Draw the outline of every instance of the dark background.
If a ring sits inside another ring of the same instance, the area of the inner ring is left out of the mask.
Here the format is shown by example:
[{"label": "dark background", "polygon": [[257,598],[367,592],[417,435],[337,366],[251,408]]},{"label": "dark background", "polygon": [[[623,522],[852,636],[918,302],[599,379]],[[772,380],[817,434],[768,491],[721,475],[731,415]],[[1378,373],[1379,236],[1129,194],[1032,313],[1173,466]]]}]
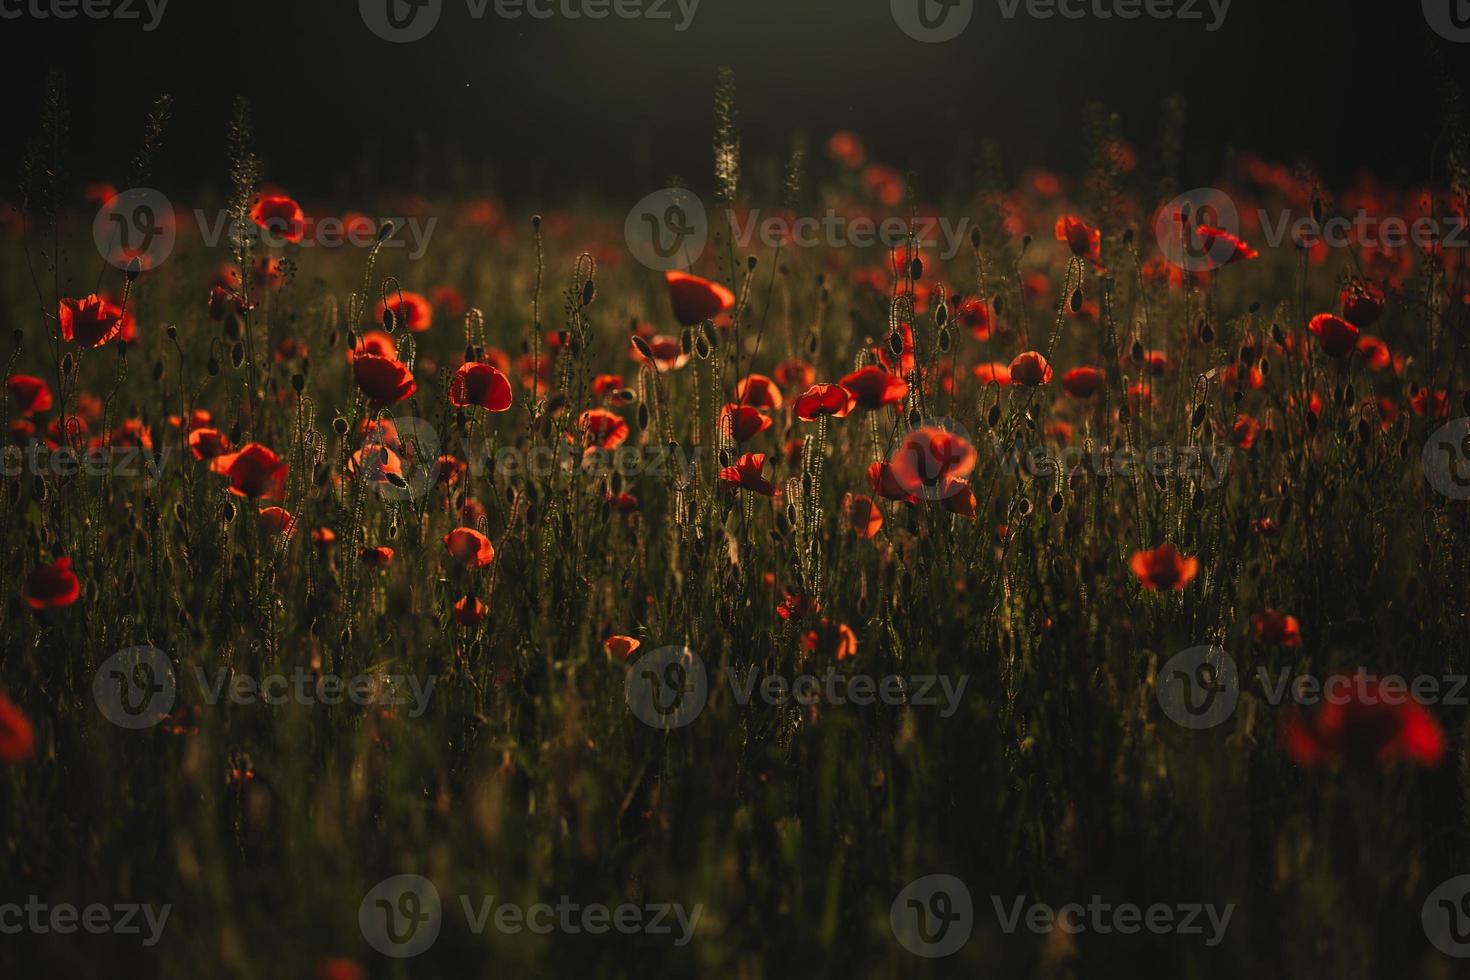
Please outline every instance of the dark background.
[{"label": "dark background", "polygon": [[1215,178],[1229,148],[1248,148],[1283,160],[1307,159],[1338,184],[1365,168],[1399,183],[1424,178],[1444,116],[1427,55],[1434,46],[1464,86],[1470,48],[1444,41],[1428,30],[1418,0],[1349,5],[1308,0],[1234,0],[1222,29],[1208,34],[1201,22],[1002,19],[995,0],[977,0],[975,19],[960,39],[938,46],[912,41],[896,28],[886,0],[702,0],[691,30],[676,34],[670,21],[471,20],[462,0],[450,0],[433,35],[413,44],[387,44],[365,29],[355,0],[171,0],[158,30],[145,34],[138,22],[0,20],[0,77],[9,116],[0,156],[0,196],[10,196],[23,139],[35,129],[45,67],[58,67],[68,79],[73,121],[73,179],[121,180],[150,97],[165,90],[179,100],[154,183],[182,192],[223,186],[227,162],[224,135],[232,97],[244,93],[256,107],[256,143],[269,179],[304,197],[353,200],[386,188],[427,192],[496,193],[531,207],[562,203],[580,194],[640,193],[680,174],[696,189],[710,185],[711,96],[718,65],[735,68],[747,173],[759,183],[799,135],[814,149],[837,127],[860,131],[874,156],[922,174],[930,190],[967,174],[978,141],[997,139],[1013,172],[1034,164],[1075,172],[1082,166],[1084,105],[1096,99],[1121,113],[1125,133],[1144,155],[1152,145],[1162,97],[1177,90],[1188,100],[1186,178]]}]

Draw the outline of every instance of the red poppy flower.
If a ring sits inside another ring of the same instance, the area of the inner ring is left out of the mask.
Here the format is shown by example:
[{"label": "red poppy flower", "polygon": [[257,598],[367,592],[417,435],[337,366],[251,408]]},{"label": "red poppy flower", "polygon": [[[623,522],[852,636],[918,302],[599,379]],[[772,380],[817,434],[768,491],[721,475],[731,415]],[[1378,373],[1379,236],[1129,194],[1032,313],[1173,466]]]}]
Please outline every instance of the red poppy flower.
[{"label": "red poppy flower", "polygon": [[825,152],[830,159],[849,169],[859,169],[866,161],[865,149],[860,137],[851,131],[837,131],[825,143]]},{"label": "red poppy flower", "polygon": [[446,548],[451,557],[465,564],[477,567],[483,567],[490,564],[495,556],[495,550],[489,539],[482,533],[472,528],[459,527],[446,534],[443,540]]},{"label": "red poppy flower", "polygon": [[359,549],[359,560],[369,567],[384,568],[392,563],[394,556],[394,549],[386,546],[365,547]]},{"label": "red poppy flower", "polygon": [[1430,712],[1400,685],[1392,686],[1361,673],[1355,677],[1337,674],[1323,682],[1324,702],[1309,721],[1290,714],[1283,723],[1285,749],[1298,765],[1313,767],[1331,766],[1340,763],[1386,766],[1402,761],[1430,768],[1442,762],[1446,748],[1443,730]]},{"label": "red poppy flower", "polygon": [[850,528],[860,537],[869,540],[876,536],[883,524],[882,511],[868,496],[849,494],[844,504],[844,514]]},{"label": "red poppy flower", "polygon": [[852,629],[845,624],[821,618],[815,626],[804,633],[802,639],[803,648],[838,661],[854,657],[857,651],[857,639]]},{"label": "red poppy flower", "polygon": [[312,543],[320,547],[328,547],[335,543],[336,539],[335,531],[328,527],[323,526],[312,529],[310,533],[310,539]]},{"label": "red poppy flower", "polygon": [[873,365],[868,365],[842,378],[839,384],[852,393],[858,406],[870,410],[878,409],[882,406],[901,402],[908,395],[908,383],[901,377]]},{"label": "red poppy flower", "polygon": [[190,430],[187,439],[188,447],[196,460],[212,460],[229,452],[231,448],[228,437],[219,430],[211,427],[198,427]]},{"label": "red poppy flower", "polygon": [[457,407],[478,406],[492,412],[502,412],[509,409],[513,400],[513,393],[509,380],[500,370],[487,363],[470,362],[461,366],[452,379],[450,389],[450,402]]},{"label": "red poppy flower", "polygon": [[452,615],[456,622],[467,627],[473,627],[482,622],[488,610],[484,603],[476,598],[465,596],[455,602],[452,608]]},{"label": "red poppy flower", "polygon": [[1324,352],[1334,358],[1340,358],[1356,348],[1360,332],[1356,326],[1332,314],[1318,314],[1312,318],[1308,326],[1309,332],[1317,336]]},{"label": "red poppy flower", "polygon": [[1014,383],[1028,387],[1049,384],[1053,376],[1053,370],[1043,355],[1035,351],[1026,351],[1017,355],[1009,365],[1009,375]]},{"label": "red poppy flower", "polygon": [[1130,568],[1146,590],[1183,590],[1199,571],[1198,558],[1180,556],[1173,544],[1167,543],[1151,551],[1138,551],[1131,557]]},{"label": "red poppy flower", "polygon": [[894,474],[892,465],[888,461],[880,460],[872,463],[867,472],[869,482],[874,492],[884,499],[913,503],[917,503],[917,498],[906,490]]},{"label": "red poppy flower", "polygon": [[1204,251],[1219,265],[1224,266],[1240,261],[1246,261],[1258,258],[1260,254],[1236,236],[1224,230],[1204,225],[1200,225],[1195,228]]},{"label": "red poppy flower", "polygon": [[294,535],[295,525],[295,518],[286,510],[278,506],[270,506],[260,510],[258,516],[258,523],[262,531],[269,535],[283,535],[289,538]]},{"label": "red poppy flower", "polygon": [[304,236],[305,226],[305,218],[303,210],[295,200],[287,196],[271,194],[260,197],[251,209],[251,218],[260,227],[266,230],[272,235],[294,244],[301,242]]},{"label": "red poppy flower", "polygon": [[0,763],[15,764],[25,761],[33,754],[35,738],[33,726],[27,717],[8,698],[4,693],[0,691]]},{"label": "red poppy flower", "polygon": [[1370,369],[1380,371],[1389,368],[1393,362],[1392,354],[1386,343],[1376,336],[1365,334],[1361,334],[1357,343],[1357,350],[1363,355],[1365,362]]},{"label": "red poppy flower", "polygon": [[803,421],[810,422],[823,415],[844,419],[856,405],[856,396],[841,384],[816,384],[795,400],[795,411],[798,418]]},{"label": "red poppy flower", "polygon": [[49,565],[39,565],[28,573],[21,589],[22,597],[32,609],[38,611],[48,608],[55,608],[68,606],[76,602],[80,595],[79,581],[71,569],[71,558],[63,557]]},{"label": "red poppy flower", "polygon": [[239,451],[218,456],[212,460],[210,466],[212,471],[226,476],[230,481],[230,491],[236,495],[254,498],[279,499],[283,495],[288,466],[270,449],[258,443],[251,442],[242,447]]},{"label": "red poppy flower", "polygon": [[977,500],[969,481],[947,476],[939,490],[939,499],[945,510],[974,521],[976,517]]},{"label": "red poppy flower", "polygon": [[777,488],[762,476],[766,455],[762,453],[746,453],[739,457],[734,466],[725,467],[720,470],[719,479],[728,487],[748,490],[768,496],[775,496],[778,492]]},{"label": "red poppy flower", "polygon": [[92,293],[84,299],[61,299],[59,313],[59,325],[62,339],[68,342],[75,341],[85,347],[96,347],[116,339],[124,332],[124,315],[121,307]]},{"label": "red poppy flower", "polygon": [[1410,407],[1415,415],[1440,420],[1448,418],[1449,412],[1449,398],[1446,392],[1442,390],[1438,390],[1431,393],[1427,387],[1420,387],[1410,396]]},{"label": "red poppy flower", "polygon": [[1239,414],[1233,426],[1230,437],[1230,442],[1237,447],[1244,449],[1250,449],[1253,445],[1261,427],[1259,422],[1254,418],[1245,414]]},{"label": "red poppy flower", "polygon": [[416,383],[408,367],[396,359],[372,355],[359,354],[353,361],[353,373],[356,384],[368,398],[370,408],[374,411],[399,402],[412,395],[416,390]]},{"label": "red poppy flower", "polygon": [[980,299],[971,297],[960,301],[955,308],[955,319],[964,327],[970,330],[976,339],[983,341],[990,338],[992,330],[992,323],[988,305]]},{"label": "red poppy flower", "polygon": [[1066,243],[1073,255],[1086,259],[1095,266],[1101,266],[1100,246],[1101,236],[1100,230],[1090,227],[1075,216],[1068,215],[1058,218],[1055,227],[1055,236],[1057,240]]},{"label": "red poppy flower", "polygon": [[665,277],[669,290],[674,316],[681,325],[692,326],[732,308],[736,298],[729,289],[720,284],[680,271],[666,271]]},{"label": "red poppy flower", "polygon": [[1254,615],[1252,619],[1252,629],[1254,638],[1257,643],[1290,647],[1299,647],[1302,642],[1299,622],[1295,617],[1273,609],[1268,609]]},{"label": "red poppy flower", "polygon": [[982,384],[988,385],[993,383],[1001,387],[1012,385],[1012,377],[1009,367],[1005,364],[998,362],[988,362],[975,365],[972,372]]},{"label": "red poppy flower", "polygon": [[[683,350],[679,340],[673,336],[659,334],[645,338],[652,355],[652,362],[659,372],[667,372],[680,369],[688,363],[689,357]],[[637,360],[646,359],[635,344],[631,355]]]},{"label": "red poppy flower", "polygon": [[621,416],[605,409],[595,408],[583,412],[579,420],[579,424],[585,449],[589,452],[599,449],[610,451],[616,449],[625,442],[629,434],[629,425]]},{"label": "red poppy flower", "polygon": [[397,359],[396,346],[392,336],[380,330],[369,330],[359,335],[356,346],[348,348],[346,353],[347,361],[351,364],[357,355],[368,355],[379,356],[390,359]]},{"label": "red poppy flower", "polygon": [[593,391],[596,396],[603,397],[610,395],[624,387],[624,380],[622,376],[617,374],[603,374],[595,377],[593,381]]},{"label": "red poppy flower", "polygon": [[1340,303],[1343,318],[1361,329],[1366,329],[1374,324],[1382,314],[1385,303],[1383,290],[1368,280],[1355,277],[1345,286],[1340,295]]},{"label": "red poppy flower", "polygon": [[887,207],[895,207],[904,201],[905,184],[902,174],[894,168],[879,164],[871,164],[862,170],[861,178],[864,185],[871,195],[880,203]]},{"label": "red poppy flower", "polygon": [[975,450],[968,440],[962,436],[939,427],[925,426],[908,432],[890,460],[892,476],[908,495],[926,493],[933,497],[936,491],[951,489],[945,481],[966,476],[975,468],[977,457]]},{"label": "red poppy flower", "polygon": [[422,294],[406,290],[399,292],[395,291],[385,302],[381,301],[376,305],[375,316],[382,323],[384,310],[393,311],[395,325],[404,327],[411,332],[417,333],[427,331],[433,322],[433,306]]},{"label": "red poppy flower", "polygon": [[1063,375],[1062,382],[1064,390],[1070,395],[1077,398],[1089,398],[1097,392],[1104,382],[1105,378],[1105,372],[1097,367],[1087,366],[1081,366],[1068,371]]},{"label": "red poppy flower", "polygon": [[893,353],[890,345],[892,341],[892,331],[883,342],[874,349],[880,363],[891,372],[903,376],[910,375],[916,368],[913,333],[909,323],[901,323],[897,329],[899,334],[901,351],[896,357]]},{"label": "red poppy flower", "polygon": [[815,370],[813,366],[805,361],[798,359],[792,359],[778,364],[773,373],[776,380],[784,387],[791,390],[805,390],[815,383]]},{"label": "red poppy flower", "polygon": [[771,378],[761,374],[752,373],[737,384],[735,398],[738,403],[758,409],[779,410],[784,403],[781,390]]},{"label": "red poppy flower", "polygon": [[784,620],[794,620],[799,621],[808,617],[817,615],[821,609],[820,603],[810,596],[800,592],[789,592],[777,608],[778,615]]},{"label": "red poppy flower", "polygon": [[642,645],[640,640],[634,637],[625,635],[614,635],[607,638],[604,642],[604,648],[611,657],[618,659],[626,660]]},{"label": "red poppy flower", "polygon": [[771,427],[772,419],[753,407],[731,403],[724,406],[721,413],[721,425],[728,425],[731,436],[736,443],[742,443]]},{"label": "red poppy flower", "polygon": [[16,374],[7,379],[6,388],[10,398],[16,405],[21,413],[28,416],[36,412],[47,412],[52,406],[52,396],[48,386],[42,379],[33,376]]}]

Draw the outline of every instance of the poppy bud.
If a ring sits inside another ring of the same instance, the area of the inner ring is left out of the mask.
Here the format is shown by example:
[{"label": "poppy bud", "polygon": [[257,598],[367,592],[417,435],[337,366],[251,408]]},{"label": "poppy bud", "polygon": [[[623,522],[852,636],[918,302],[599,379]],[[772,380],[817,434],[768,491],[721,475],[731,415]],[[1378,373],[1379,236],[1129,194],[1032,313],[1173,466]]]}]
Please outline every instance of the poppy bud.
[{"label": "poppy bud", "polygon": [[979,249],[981,240],[980,231],[978,227],[971,227],[970,240],[972,248]]},{"label": "poppy bud", "polygon": [[18,348],[22,345],[24,333],[21,329],[15,329],[12,333],[12,337],[13,345]]},{"label": "poppy bud", "polygon": [[1064,499],[1062,493],[1058,492],[1052,496],[1050,503],[1050,508],[1053,514],[1060,514],[1064,505]]},{"label": "poppy bud", "polygon": [[1203,422],[1205,418],[1207,408],[1206,404],[1202,403],[1194,409],[1191,419],[1191,428],[1198,428]]},{"label": "poppy bud", "polygon": [[333,420],[332,426],[337,435],[341,436],[345,436],[349,427],[346,419],[339,416]]},{"label": "poppy bud", "polygon": [[920,426],[922,419],[917,407],[912,407],[908,414],[908,424],[911,429],[916,429]]},{"label": "poppy bud", "polygon": [[532,216],[531,220],[534,231],[539,232],[541,228],[542,220],[541,215],[537,214]]},{"label": "poppy bud", "polygon": [[305,382],[305,378],[300,372],[292,375],[292,385],[297,394],[303,393]]},{"label": "poppy bud", "polygon": [[1017,511],[1023,517],[1029,514],[1032,508],[1031,500],[1025,497],[1021,497],[1017,505]]},{"label": "poppy bud", "polygon": [[1202,343],[1207,344],[1212,344],[1215,336],[1212,328],[1207,321],[1200,331],[1199,336]]},{"label": "poppy bud", "polygon": [[697,356],[701,359],[708,359],[712,351],[709,341],[703,334],[700,334],[694,344],[694,349]]},{"label": "poppy bud", "polygon": [[1024,251],[1029,248],[1029,247],[1032,242],[1032,237],[1029,233],[1022,236],[1022,250]]},{"label": "poppy bud", "polygon": [[808,334],[806,348],[809,356],[815,357],[819,350],[819,340],[816,334],[813,332]]},{"label": "poppy bud", "polygon": [[75,363],[71,352],[67,352],[64,356],[62,363],[62,372],[64,376],[71,376]]},{"label": "poppy bud", "polygon": [[951,333],[946,326],[940,330],[938,338],[938,346],[941,353],[948,353],[952,345]]},{"label": "poppy bud", "polygon": [[640,403],[637,414],[637,421],[640,431],[646,430],[649,423],[649,415],[646,403]]},{"label": "poppy bud", "polygon": [[236,515],[236,506],[232,500],[226,500],[222,510],[222,516],[225,523],[232,523]]},{"label": "poppy bud", "polygon": [[140,257],[134,256],[129,262],[125,272],[125,278],[130,283],[136,280],[141,273],[142,268]]},{"label": "poppy bud", "polygon": [[949,315],[947,305],[941,302],[937,307],[935,316],[936,322],[941,327],[947,324]]},{"label": "poppy bud", "polygon": [[1140,340],[1135,339],[1131,349],[1131,357],[1134,362],[1141,363],[1144,358],[1144,349]]},{"label": "poppy bud", "polygon": [[645,340],[636,334],[633,334],[632,341],[635,347],[642,356],[650,361],[654,359],[652,349]]},{"label": "poppy bud", "polygon": [[888,340],[889,351],[895,355],[901,355],[903,352],[904,339],[900,331],[895,330],[890,333]]},{"label": "poppy bud", "polygon": [[997,425],[1001,419],[1002,412],[998,403],[991,406],[987,418],[988,425],[993,428]]},{"label": "poppy bud", "polygon": [[231,352],[231,360],[232,364],[236,369],[240,368],[243,363],[244,357],[244,347],[240,342],[236,342],[232,347]]},{"label": "poppy bud", "polygon": [[1081,288],[1079,287],[1074,290],[1069,302],[1070,308],[1073,313],[1079,313],[1083,307],[1083,294]]},{"label": "poppy bud", "polygon": [[1118,414],[1120,422],[1127,424],[1131,416],[1130,410],[1126,404],[1119,407]]},{"label": "poppy bud", "polygon": [[589,278],[583,285],[581,296],[581,306],[585,308],[591,305],[596,293],[595,280]]},{"label": "poppy bud", "polygon": [[215,357],[212,354],[207,361],[207,372],[210,376],[214,376],[218,375],[220,369],[220,365]]},{"label": "poppy bud", "polygon": [[1131,245],[1134,237],[1134,229],[1130,227],[1131,228],[1126,229],[1122,237],[1122,243],[1125,247]]},{"label": "poppy bud", "polygon": [[175,325],[169,324],[166,329],[166,336],[171,341],[176,341],[177,337],[177,329]]},{"label": "poppy bud", "polygon": [[748,271],[753,271],[757,268],[758,262],[758,258],[754,254],[747,257],[747,267]]},{"label": "poppy bud", "polygon": [[993,301],[994,312],[998,318],[1003,313],[1005,306],[1004,296],[997,295]]},{"label": "poppy bud", "polygon": [[1252,314],[1258,313],[1260,308],[1260,304],[1257,300],[1257,302],[1252,302],[1248,308],[1248,312]]},{"label": "poppy bud", "polygon": [[1280,325],[1272,324],[1272,334],[1273,340],[1278,346],[1285,347],[1285,337],[1279,326]]},{"label": "poppy bud", "polygon": [[379,243],[385,242],[393,234],[394,228],[394,223],[390,220],[385,220],[378,230],[377,239]]},{"label": "poppy bud", "polygon": [[161,360],[155,362],[153,369],[153,378],[156,383],[161,380],[164,374],[164,362]]},{"label": "poppy bud", "polygon": [[911,279],[918,280],[922,279],[924,268],[922,260],[917,257],[911,261],[909,270]]}]

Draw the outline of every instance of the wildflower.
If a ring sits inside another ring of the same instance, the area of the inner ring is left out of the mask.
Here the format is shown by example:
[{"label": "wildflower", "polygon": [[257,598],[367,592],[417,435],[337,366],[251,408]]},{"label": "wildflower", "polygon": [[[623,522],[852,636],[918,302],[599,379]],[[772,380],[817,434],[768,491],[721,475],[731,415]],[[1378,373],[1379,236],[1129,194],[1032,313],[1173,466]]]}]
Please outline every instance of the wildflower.
[{"label": "wildflower", "polygon": [[[1296,764],[1309,767],[1323,767],[1342,763],[1385,766],[1401,761],[1432,768],[1442,761],[1445,751],[1445,736],[1439,724],[1424,706],[1401,690],[1395,691],[1383,682],[1360,673],[1356,679],[1337,674],[1327,679],[1322,687],[1329,696],[1309,721],[1295,715],[1288,716],[1283,725],[1286,753]],[[1345,695],[1332,695],[1333,690],[1347,689]]]},{"label": "wildflower", "polygon": [[283,495],[288,466],[274,452],[261,444],[252,442],[245,445],[237,452],[217,456],[211,462],[211,470],[228,478],[230,482],[230,491],[236,495],[254,498],[278,499]]},{"label": "wildflower", "polygon": [[1181,556],[1173,544],[1167,543],[1151,551],[1138,551],[1130,559],[1130,568],[1146,590],[1183,590],[1199,571],[1198,558]]},{"label": "wildflower", "polygon": [[80,595],[80,586],[77,577],[71,570],[71,558],[62,556],[52,564],[39,565],[28,573],[22,585],[21,596],[33,610],[40,611],[47,608],[56,608],[68,606],[76,602]]},{"label": "wildflower", "polygon": [[478,567],[484,567],[490,564],[495,556],[495,550],[489,539],[481,532],[472,528],[461,527],[453,530],[444,536],[444,544],[450,556],[461,563]]},{"label": "wildflower", "polygon": [[735,301],[735,295],[723,285],[681,271],[667,271],[665,275],[675,319],[683,326],[692,326],[732,308]]},{"label": "wildflower", "polygon": [[796,415],[800,420],[810,422],[823,415],[844,419],[856,405],[856,396],[841,384],[815,384],[795,400]]},{"label": "wildflower", "polygon": [[513,393],[507,376],[491,364],[472,362],[461,366],[453,377],[450,388],[450,402],[457,407],[477,406],[492,412],[503,412],[509,409],[513,400]]},{"label": "wildflower", "polygon": [[746,453],[739,457],[735,465],[722,468],[718,478],[728,487],[748,490],[768,496],[775,496],[778,492],[777,488],[762,476],[766,455],[762,453]]}]

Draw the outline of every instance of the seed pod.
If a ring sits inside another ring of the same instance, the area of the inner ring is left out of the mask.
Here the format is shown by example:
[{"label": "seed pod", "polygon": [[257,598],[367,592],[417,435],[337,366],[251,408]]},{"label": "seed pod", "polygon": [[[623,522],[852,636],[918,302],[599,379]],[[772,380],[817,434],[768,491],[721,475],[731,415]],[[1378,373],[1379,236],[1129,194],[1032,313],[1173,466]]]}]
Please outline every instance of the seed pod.
[{"label": "seed pod", "polygon": [[696,355],[702,360],[708,359],[712,352],[710,343],[702,333],[695,342],[694,346]]},{"label": "seed pod", "polygon": [[916,257],[911,261],[909,270],[910,276],[913,280],[918,280],[922,279],[924,270],[922,259]]},{"label": "seed pod", "polygon": [[1031,512],[1032,506],[1031,501],[1025,497],[1021,497],[1016,508],[1021,517],[1027,516]]},{"label": "seed pod", "polygon": [[1058,492],[1052,496],[1050,503],[1050,508],[1053,514],[1060,514],[1064,505],[1064,499],[1062,493]]},{"label": "seed pod", "polygon": [[641,355],[650,361],[654,360],[653,353],[647,342],[640,336],[633,334],[632,341],[635,347]]},{"label": "seed pod", "polygon": [[938,326],[943,327],[948,323],[949,315],[947,304],[941,302],[936,309],[935,319]]},{"label": "seed pod", "polygon": [[381,315],[381,321],[383,329],[390,334],[394,332],[396,317],[393,309],[385,305]]},{"label": "seed pod", "polygon": [[1075,289],[1070,298],[1070,308],[1073,313],[1080,313],[1083,307],[1084,298],[1081,288],[1079,287]]},{"label": "seed pod", "polygon": [[978,226],[976,227],[972,227],[970,233],[970,241],[973,249],[977,249],[980,247],[981,239],[980,230]]},{"label": "seed pod", "polygon": [[904,339],[900,330],[895,330],[889,333],[888,345],[890,352],[895,355],[900,355],[903,353]]},{"label": "seed pod", "polygon": [[63,357],[62,366],[62,371],[63,375],[69,377],[72,373],[75,365],[75,361],[71,352],[67,352]]},{"label": "seed pod", "polygon": [[225,523],[231,523],[235,518],[237,512],[237,508],[233,501],[227,499],[222,509],[222,515]]},{"label": "seed pod", "polygon": [[582,309],[590,306],[594,299],[596,294],[595,280],[589,278],[583,285],[581,297],[581,303]]},{"label": "seed pod", "polygon": [[1203,422],[1206,416],[1207,406],[1204,402],[1194,408],[1191,418],[1191,428],[1198,428]]}]

